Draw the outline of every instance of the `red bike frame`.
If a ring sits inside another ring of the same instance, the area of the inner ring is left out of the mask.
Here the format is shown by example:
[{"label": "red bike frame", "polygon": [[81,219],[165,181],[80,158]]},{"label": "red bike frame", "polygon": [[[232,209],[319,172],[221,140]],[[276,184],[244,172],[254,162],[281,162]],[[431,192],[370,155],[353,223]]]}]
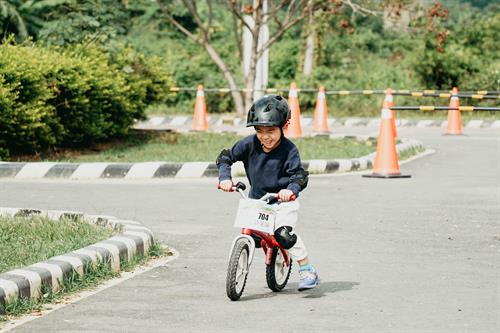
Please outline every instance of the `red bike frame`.
[{"label": "red bike frame", "polygon": [[289,261],[288,255],[286,251],[276,240],[274,236],[266,233],[251,229],[243,228],[241,233],[250,236],[254,235],[261,239],[260,244],[264,252],[265,256],[265,261],[266,265],[270,265],[273,247],[278,247],[282,254],[285,260],[285,265],[288,266]]},{"label": "red bike frame", "polygon": [[[270,265],[272,255],[272,251],[274,247],[278,247],[282,254],[285,260],[285,265],[288,266],[289,261],[289,257],[286,251],[276,240],[273,235],[259,231],[246,228],[242,228],[242,234],[250,236],[254,235],[262,240],[260,243],[265,255],[265,261],[266,265]],[[245,198],[247,197],[243,194],[243,190],[245,190],[245,185],[239,182],[236,187],[233,187],[231,191],[237,191]],[[290,200],[295,200],[296,198],[294,194]],[[217,188],[221,190],[220,184],[217,184]],[[238,186],[242,186],[241,191],[238,190]],[[274,194],[275,196],[278,194]]]}]

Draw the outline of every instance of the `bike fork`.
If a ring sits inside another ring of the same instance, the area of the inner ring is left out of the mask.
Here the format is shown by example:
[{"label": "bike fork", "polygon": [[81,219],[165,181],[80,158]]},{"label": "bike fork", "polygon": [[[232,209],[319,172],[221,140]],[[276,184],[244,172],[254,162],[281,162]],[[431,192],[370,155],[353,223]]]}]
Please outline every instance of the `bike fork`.
[{"label": "bike fork", "polygon": [[253,259],[256,246],[255,243],[254,239],[250,236],[245,234],[240,234],[233,240],[231,248],[230,247],[229,257],[231,257],[231,255],[235,246],[238,241],[238,240],[243,239],[248,243],[249,247],[249,254],[248,265],[247,269],[249,270],[251,264]]},{"label": "bike fork", "polygon": [[264,253],[265,257],[265,261],[266,265],[270,265],[272,256],[273,248],[271,247],[265,246],[267,245],[262,244],[262,246]]}]

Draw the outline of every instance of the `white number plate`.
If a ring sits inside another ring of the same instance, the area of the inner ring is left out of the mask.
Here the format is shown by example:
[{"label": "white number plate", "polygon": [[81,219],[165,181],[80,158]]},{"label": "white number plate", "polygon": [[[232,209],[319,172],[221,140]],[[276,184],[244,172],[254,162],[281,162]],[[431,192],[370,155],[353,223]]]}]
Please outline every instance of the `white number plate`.
[{"label": "white number plate", "polygon": [[240,199],[239,206],[234,226],[240,228],[246,228],[260,231],[272,234],[274,232],[276,217],[276,211],[273,206],[268,205],[264,202],[259,200],[246,199]]}]

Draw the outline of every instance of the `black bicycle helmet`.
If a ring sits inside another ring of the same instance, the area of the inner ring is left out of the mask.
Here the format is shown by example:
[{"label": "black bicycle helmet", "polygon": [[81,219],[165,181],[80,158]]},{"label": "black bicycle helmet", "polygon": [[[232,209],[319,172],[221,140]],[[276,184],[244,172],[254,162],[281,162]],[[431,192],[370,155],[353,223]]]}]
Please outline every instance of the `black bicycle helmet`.
[{"label": "black bicycle helmet", "polygon": [[246,127],[254,126],[278,126],[282,128],[290,118],[290,109],[285,99],[279,95],[266,95],[257,100],[250,109],[248,113]]}]

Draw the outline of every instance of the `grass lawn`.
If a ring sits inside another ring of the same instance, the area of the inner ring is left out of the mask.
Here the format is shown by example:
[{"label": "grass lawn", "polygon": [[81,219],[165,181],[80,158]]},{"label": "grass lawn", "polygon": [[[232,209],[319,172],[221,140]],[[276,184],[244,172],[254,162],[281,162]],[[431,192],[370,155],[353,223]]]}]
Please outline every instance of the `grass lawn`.
[{"label": "grass lawn", "polygon": [[[83,162],[135,162],[158,161],[184,162],[195,161],[214,161],[222,149],[229,148],[241,137],[234,134],[224,133],[220,134],[214,133],[199,133],[181,134],[166,132],[137,131],[130,135],[129,139],[97,147],[95,151],[64,151],[41,158],[46,161]],[[359,157],[373,152],[377,145],[371,141],[359,141],[355,139],[330,139],[326,137],[308,137],[294,140],[299,149],[303,160],[314,159],[330,159]]]},{"label": "grass lawn", "polygon": [[[87,246],[110,237],[120,231],[97,226],[81,220],[75,220],[64,219],[57,221],[35,216],[36,217],[0,217],[0,272],[4,272],[31,264]],[[49,286],[41,285],[41,298],[37,300],[29,298],[18,298],[12,302],[6,304],[4,309],[0,304],[0,330],[2,330],[2,324],[22,314],[29,313],[39,316],[47,303],[59,303],[64,302],[76,292],[94,287],[106,280],[121,275],[112,271],[107,263],[102,262],[94,266],[88,265],[85,269],[84,276],[80,275],[74,271],[63,279],[61,289],[57,292],[53,292]],[[124,261],[120,263],[121,271],[131,271],[137,266],[145,263],[148,259],[170,255],[170,251],[156,241],[150,248],[146,256],[135,256],[131,262]]]},{"label": "grass lawn", "polygon": [[5,272],[20,267],[28,265],[87,246],[110,237],[118,231],[101,227],[80,220],[73,221],[69,219],[64,219],[57,221],[51,220],[45,217],[0,217],[0,272]]}]

